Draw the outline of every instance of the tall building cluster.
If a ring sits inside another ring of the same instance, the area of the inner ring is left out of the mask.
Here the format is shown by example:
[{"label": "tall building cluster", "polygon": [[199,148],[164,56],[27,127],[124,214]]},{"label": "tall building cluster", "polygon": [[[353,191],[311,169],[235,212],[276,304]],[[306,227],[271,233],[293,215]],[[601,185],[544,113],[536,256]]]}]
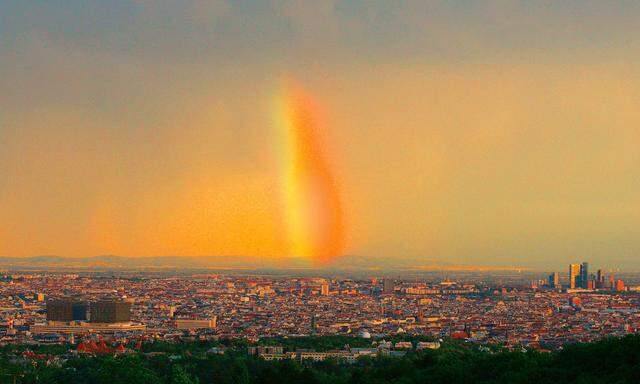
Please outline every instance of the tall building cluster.
[{"label": "tall building cluster", "polygon": [[[609,282],[606,281],[605,274],[602,269],[598,269],[596,273],[589,273],[589,262],[584,262],[580,264],[571,264],[569,265],[567,289],[603,290],[622,291],[626,290],[624,281],[620,279],[616,280],[613,274],[609,274]],[[548,276],[548,286],[555,288],[561,288],[559,280],[559,274],[555,272]]]}]

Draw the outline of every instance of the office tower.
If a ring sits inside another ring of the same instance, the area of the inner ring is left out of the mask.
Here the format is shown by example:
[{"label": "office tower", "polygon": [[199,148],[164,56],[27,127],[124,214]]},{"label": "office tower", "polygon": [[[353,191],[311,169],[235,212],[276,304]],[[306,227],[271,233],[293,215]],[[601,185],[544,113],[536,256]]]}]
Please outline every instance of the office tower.
[{"label": "office tower", "polygon": [[395,290],[395,284],[394,280],[386,278],[383,281],[383,293],[386,294],[393,294]]},{"label": "office tower", "polygon": [[619,279],[618,279],[615,284],[615,291],[621,292],[619,291],[625,291],[626,289],[623,280]]},{"label": "office tower", "polygon": [[105,323],[128,322],[131,320],[130,315],[131,303],[122,301],[110,300],[103,300],[91,304],[90,313],[90,321],[96,323]]},{"label": "office tower", "polygon": [[614,290],[615,288],[615,280],[613,272],[609,277],[609,287],[607,287],[611,290]]},{"label": "office tower", "polygon": [[569,269],[569,288],[571,289],[575,289],[578,285],[580,273],[581,265],[579,264],[570,264]]},{"label": "office tower", "polygon": [[48,300],[46,304],[47,320],[50,321],[81,321],[87,319],[87,304],[88,303],[71,299],[61,299],[57,300]]},{"label": "office tower", "polygon": [[329,284],[327,282],[323,282],[321,286],[321,295],[324,296],[328,296],[329,294]]},{"label": "office tower", "polygon": [[587,262],[583,262],[580,266],[580,282],[579,286],[582,288],[588,288],[589,275],[588,272],[588,264]]},{"label": "office tower", "polygon": [[597,270],[596,281],[596,288],[597,288],[601,289],[605,287],[605,278],[604,273],[601,268]]},{"label": "office tower", "polygon": [[46,304],[46,316],[48,321],[73,321],[72,302],[67,300],[48,300]]},{"label": "office tower", "polygon": [[553,288],[558,288],[559,286],[559,275],[557,272],[553,272],[548,278],[548,285]]}]

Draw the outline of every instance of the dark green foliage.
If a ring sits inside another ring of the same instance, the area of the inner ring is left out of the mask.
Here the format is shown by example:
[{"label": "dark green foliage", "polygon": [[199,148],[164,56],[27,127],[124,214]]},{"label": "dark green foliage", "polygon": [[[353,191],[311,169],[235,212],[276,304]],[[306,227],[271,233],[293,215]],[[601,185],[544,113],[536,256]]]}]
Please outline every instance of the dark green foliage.
[{"label": "dark green foliage", "polygon": [[[0,383],[85,383],[89,384],[150,383],[183,384],[207,383],[226,384],[273,383],[336,384],[359,383],[365,384],[458,383],[480,384],[499,383],[509,384],[528,383],[544,384],[559,383],[640,383],[640,335],[633,335],[620,339],[607,339],[596,343],[569,345],[563,351],[552,353],[495,351],[490,353],[481,351],[473,345],[455,342],[445,342],[441,349],[410,353],[402,358],[361,358],[354,365],[332,360],[317,363],[307,362],[301,363],[289,360],[268,362],[246,354],[246,343],[234,341],[180,344],[161,343],[144,346],[145,352],[165,352],[164,354],[149,356],[141,354],[71,358],[63,364],[48,364],[42,360],[17,359],[25,348],[7,347],[0,349]],[[314,338],[276,339],[267,342],[286,346],[290,351],[299,348],[334,349],[344,345],[363,346],[371,342],[360,339],[340,337]],[[219,355],[205,354],[209,347],[220,344],[234,348],[235,352]],[[65,352],[59,347],[39,347],[33,352],[52,355]]]}]

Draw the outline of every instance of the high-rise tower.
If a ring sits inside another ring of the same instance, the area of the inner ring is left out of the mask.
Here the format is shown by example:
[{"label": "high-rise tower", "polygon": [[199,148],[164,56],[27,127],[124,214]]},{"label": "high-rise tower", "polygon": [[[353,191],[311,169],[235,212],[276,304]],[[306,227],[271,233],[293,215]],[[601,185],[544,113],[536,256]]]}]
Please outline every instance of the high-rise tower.
[{"label": "high-rise tower", "polygon": [[570,289],[574,289],[578,286],[580,274],[581,266],[580,264],[570,264],[569,269],[569,287]]},{"label": "high-rise tower", "polygon": [[553,272],[548,278],[548,285],[553,288],[558,288],[559,286],[559,275],[557,272]]},{"label": "high-rise tower", "polygon": [[588,287],[589,278],[588,269],[588,262],[583,262],[580,266],[580,282],[579,286],[582,288],[587,289]]},{"label": "high-rise tower", "polygon": [[596,288],[597,288],[601,289],[605,287],[605,276],[603,271],[601,270],[603,269],[599,269],[597,270],[596,281]]}]

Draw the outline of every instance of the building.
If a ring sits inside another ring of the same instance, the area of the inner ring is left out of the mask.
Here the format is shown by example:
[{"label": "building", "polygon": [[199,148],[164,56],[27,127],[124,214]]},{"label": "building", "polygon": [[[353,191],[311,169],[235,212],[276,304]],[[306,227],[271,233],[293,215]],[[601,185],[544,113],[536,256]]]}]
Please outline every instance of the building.
[{"label": "building", "polygon": [[395,343],[394,348],[397,349],[412,349],[413,347],[413,346],[412,342],[408,341],[399,341]]},{"label": "building", "polygon": [[436,341],[432,342],[427,342],[421,341],[423,342],[418,342],[416,348],[417,350],[430,349],[439,349],[441,345],[440,346],[440,342]]},{"label": "building", "polygon": [[284,347],[282,346],[250,346],[246,348],[249,355],[261,355],[265,354],[274,355],[280,355],[284,354]]},{"label": "building", "polygon": [[329,284],[326,282],[324,282],[321,286],[321,295],[324,296],[328,296],[329,294]]},{"label": "building", "polygon": [[609,277],[609,287],[607,287],[611,290],[615,290],[615,278],[613,272]]},{"label": "building", "polygon": [[579,286],[579,280],[580,276],[581,266],[580,264],[570,264],[569,269],[569,287],[570,289],[574,289]]},{"label": "building", "polygon": [[131,303],[129,302],[113,300],[102,300],[91,304],[90,311],[90,322],[95,323],[106,323],[131,322]]},{"label": "building", "polygon": [[395,290],[395,284],[394,280],[386,278],[383,281],[383,293],[386,294],[393,294]]},{"label": "building", "polygon": [[548,278],[548,285],[553,288],[558,288],[560,284],[559,283],[559,275],[557,272],[553,272]]},{"label": "building", "polygon": [[622,291],[626,291],[626,289],[623,280],[619,279],[618,279],[615,284],[615,291],[621,292]]},{"label": "building", "polygon": [[75,299],[60,299],[56,300],[48,300],[46,303],[46,308],[47,320],[60,322],[71,321],[81,321],[87,319],[87,310],[88,306],[86,302],[74,300]]},{"label": "building", "polygon": [[596,288],[597,288],[601,289],[605,287],[605,276],[601,268],[597,270],[596,281]]},{"label": "building", "polygon": [[580,266],[580,278],[579,283],[580,281],[579,287],[586,289],[588,288],[589,275],[588,272],[588,262],[583,262]]},{"label": "building", "polygon": [[135,332],[137,333],[146,331],[146,326],[142,324],[124,323],[113,323],[107,324],[103,323],[71,322],[52,322],[48,324],[35,324],[29,327],[30,332],[34,334],[88,334],[95,333],[112,334],[126,332]]},{"label": "building", "polygon": [[175,328],[184,330],[189,329],[212,329],[216,327],[217,318],[215,316],[209,319],[177,319],[172,322]]}]

